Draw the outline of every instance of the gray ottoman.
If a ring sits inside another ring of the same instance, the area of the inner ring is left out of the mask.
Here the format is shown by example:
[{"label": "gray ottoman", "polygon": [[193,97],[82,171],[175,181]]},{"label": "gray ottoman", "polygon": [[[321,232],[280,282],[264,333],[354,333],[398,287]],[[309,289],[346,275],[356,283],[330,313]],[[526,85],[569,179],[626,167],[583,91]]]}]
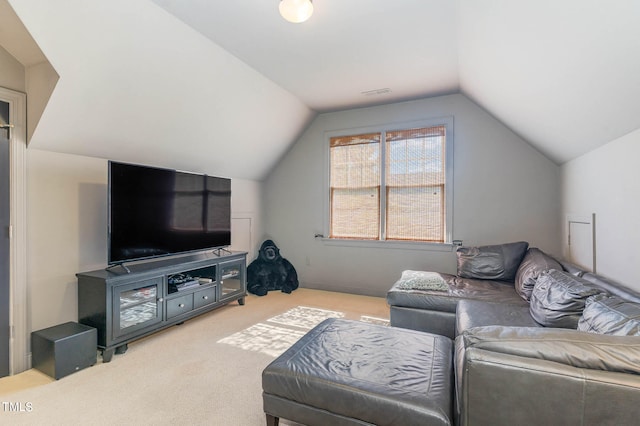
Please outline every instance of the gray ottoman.
[{"label": "gray ottoman", "polygon": [[262,375],[263,401],[268,425],[277,425],[280,417],[307,425],[452,425],[452,341],[446,337],[410,330],[376,325],[350,320],[328,319],[311,330],[295,344],[265,368]]}]

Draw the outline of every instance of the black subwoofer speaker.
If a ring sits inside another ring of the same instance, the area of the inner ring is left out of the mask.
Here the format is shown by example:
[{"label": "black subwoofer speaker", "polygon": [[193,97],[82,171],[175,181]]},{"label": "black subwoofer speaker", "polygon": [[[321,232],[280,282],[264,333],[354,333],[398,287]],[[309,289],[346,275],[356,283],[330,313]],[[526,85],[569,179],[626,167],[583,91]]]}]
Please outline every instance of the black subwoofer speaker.
[{"label": "black subwoofer speaker", "polygon": [[97,357],[97,330],[89,326],[72,322],[68,322],[59,325],[33,332],[31,336],[32,366],[55,379],[59,379],[96,363]]}]

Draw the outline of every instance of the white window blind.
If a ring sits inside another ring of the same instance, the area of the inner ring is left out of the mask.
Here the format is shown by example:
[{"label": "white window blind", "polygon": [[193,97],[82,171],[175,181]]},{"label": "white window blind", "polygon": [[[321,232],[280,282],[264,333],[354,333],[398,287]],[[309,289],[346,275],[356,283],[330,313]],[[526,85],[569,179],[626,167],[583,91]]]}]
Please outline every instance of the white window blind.
[{"label": "white window blind", "polygon": [[381,180],[380,157],[381,135],[376,133],[330,138],[330,159],[331,165],[330,182],[331,225],[330,234],[331,238],[380,239],[380,184]]},{"label": "white window blind", "polygon": [[330,138],[330,238],[345,239],[445,242],[446,238],[447,175],[446,168],[447,126],[442,125],[334,137]]},{"label": "white window blind", "polygon": [[444,126],[432,127],[390,132],[386,132],[386,206],[386,240],[411,240],[437,242],[444,242],[444,217],[445,209],[444,196],[445,174],[444,160],[445,134],[446,130]]}]

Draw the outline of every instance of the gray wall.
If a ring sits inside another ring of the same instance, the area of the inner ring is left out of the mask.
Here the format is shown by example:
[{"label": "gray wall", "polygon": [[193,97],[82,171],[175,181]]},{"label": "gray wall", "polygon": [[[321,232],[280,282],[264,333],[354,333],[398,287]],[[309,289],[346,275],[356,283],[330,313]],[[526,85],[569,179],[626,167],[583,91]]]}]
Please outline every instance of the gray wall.
[{"label": "gray wall", "polygon": [[[637,273],[640,260],[635,244],[640,244],[640,228],[638,224],[638,217],[640,186],[640,169],[637,162],[640,157],[640,129],[639,129],[563,165],[561,169],[562,193],[562,220],[564,224],[568,215],[585,216],[595,213],[596,266],[597,272],[625,284],[630,287],[640,291],[640,280]],[[563,252],[567,253],[565,224],[563,228]]]},{"label": "gray wall", "polygon": [[324,213],[326,132],[383,124],[389,122],[401,122],[449,116],[454,116],[454,215],[453,238],[463,240],[465,245],[490,244],[522,240],[556,255],[560,249],[558,217],[560,213],[559,167],[553,163],[463,95],[446,96],[382,106],[322,114],[317,117],[267,178],[264,185],[265,237],[273,238],[281,250],[282,255],[293,263],[299,274],[301,285],[307,287],[382,296],[404,269],[433,270],[443,272],[455,272],[455,254],[451,251],[436,251],[424,249],[353,247],[346,245],[336,245],[313,237],[324,230]]}]

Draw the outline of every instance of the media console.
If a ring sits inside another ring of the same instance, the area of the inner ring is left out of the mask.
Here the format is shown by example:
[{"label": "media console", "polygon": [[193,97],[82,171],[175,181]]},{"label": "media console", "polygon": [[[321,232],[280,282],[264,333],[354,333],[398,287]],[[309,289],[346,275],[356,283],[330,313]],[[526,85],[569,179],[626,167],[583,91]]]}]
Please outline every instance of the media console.
[{"label": "media console", "polygon": [[98,333],[98,347],[102,352],[103,362],[109,362],[114,353],[124,353],[129,342],[167,327],[181,323],[188,319],[237,300],[240,305],[244,305],[246,290],[246,252],[213,253],[207,252],[198,254],[152,261],[130,265],[126,269],[117,267],[76,274],[78,281],[78,322],[96,328]]}]

